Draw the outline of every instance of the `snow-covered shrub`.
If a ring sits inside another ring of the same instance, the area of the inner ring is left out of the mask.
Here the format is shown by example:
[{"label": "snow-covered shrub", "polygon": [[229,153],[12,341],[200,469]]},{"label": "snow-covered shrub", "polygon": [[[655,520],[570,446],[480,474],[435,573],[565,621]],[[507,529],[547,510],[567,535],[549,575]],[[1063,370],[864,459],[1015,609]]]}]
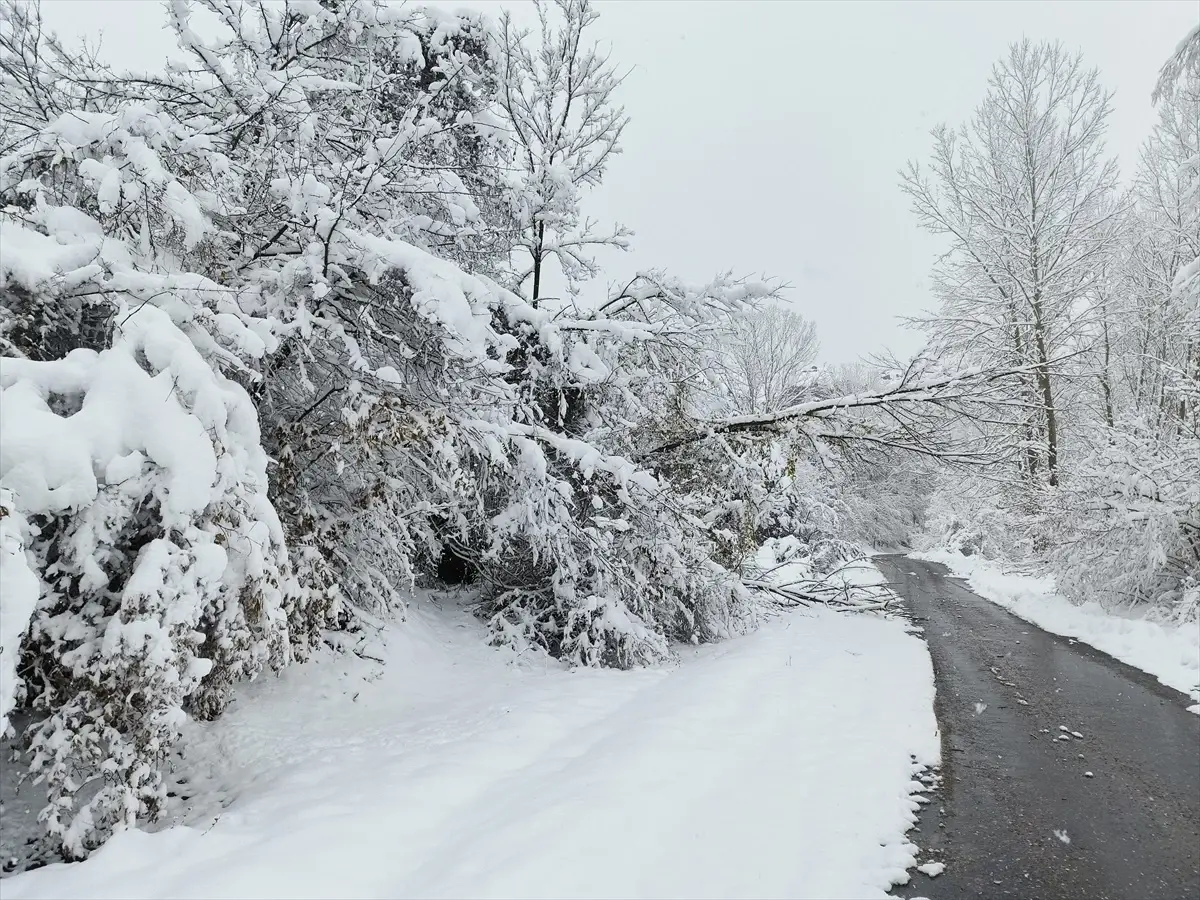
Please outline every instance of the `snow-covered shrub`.
[{"label": "snow-covered shrub", "polygon": [[156,99],[121,96],[128,85],[65,53],[28,18],[33,7],[13,3],[4,7],[0,67],[5,95],[27,112],[5,122],[7,155],[0,159],[0,385],[3,409],[0,461],[6,524],[4,581],[28,582],[19,560],[37,577],[38,595],[32,615],[14,614],[4,634],[5,672],[14,661],[19,682],[5,678],[5,710],[15,699],[31,724],[25,734],[31,771],[46,784],[49,803],[40,816],[68,856],[83,856],[113,832],[160,810],[164,796],[160,772],[185,715],[219,715],[232,684],[293,656],[289,622],[304,615],[289,575],[282,529],[267,495],[267,466],[256,410],[242,383],[256,380],[252,365],[274,344],[273,323],[251,313],[230,288],[205,276],[227,239],[211,220],[227,170],[208,139],[179,124]]},{"label": "snow-covered shrub", "polygon": [[[286,662],[339,617],[338,601],[377,546],[339,535],[346,564],[325,584],[313,575],[312,552],[300,553],[302,585],[289,574],[284,531],[268,495],[267,464],[255,405],[300,388],[321,396],[304,372],[356,372],[337,408],[353,438],[379,397],[362,395],[359,383],[397,380],[396,367],[367,368],[361,350],[379,330],[366,303],[356,323],[343,320],[328,275],[347,293],[405,265],[396,252],[426,259],[412,244],[353,241],[353,226],[379,217],[396,197],[416,198],[411,215],[394,206],[382,228],[445,236],[427,210],[436,196],[449,221],[467,222],[475,214],[457,179],[429,165],[438,133],[453,129],[469,111],[399,99],[391,106],[396,124],[380,127],[382,100],[349,105],[339,98],[401,81],[396,67],[411,69],[411,81],[437,94],[458,22],[363,2],[289,10],[218,4],[200,4],[225,27],[227,39],[208,45],[189,26],[193,5],[178,1],[168,16],[183,50],[199,64],[140,79],[120,76],[67,53],[37,26],[34,6],[5,5],[0,73],[13,116],[3,123],[7,155],[0,159],[3,263],[0,282],[3,413],[4,560],[5,604],[3,710],[18,702],[35,723],[26,734],[33,773],[46,778],[50,802],[42,818],[70,856],[83,855],[113,831],[161,807],[161,768],[184,715],[219,715],[233,682]],[[403,299],[457,346],[470,336],[471,308],[452,324],[448,308],[412,293]],[[37,609],[29,616],[29,572],[39,577]],[[391,68],[371,64],[381,42],[392,52]],[[285,511],[308,510],[300,484]],[[432,78],[422,50],[438,61]],[[277,478],[272,494],[295,485]]]},{"label": "snow-covered shrub", "polygon": [[1070,483],[1068,519],[1072,539],[1056,545],[1052,558],[1060,591],[1079,602],[1094,600],[1107,605],[1147,604],[1172,617],[1195,616],[1195,587],[1200,581],[1200,441],[1179,441],[1176,436],[1161,436],[1127,424],[1113,431],[1110,442],[1080,464]]},{"label": "snow-covered shrub", "polygon": [[665,464],[686,491],[686,501],[706,523],[721,548],[719,558],[736,571],[769,539],[790,536],[802,542],[816,572],[827,571],[859,553],[843,539],[842,514],[845,510],[837,499],[837,475],[815,464],[797,441],[736,436],[713,438],[702,447],[693,447]]},{"label": "snow-covered shrub", "polygon": [[[261,446],[255,409],[243,388],[216,372],[166,313],[151,305],[134,309],[117,299],[111,346],[99,351],[80,347],[57,359],[2,358],[0,371],[0,480],[5,496],[5,581],[28,582],[30,568],[40,582],[33,611],[23,588],[5,600],[5,619],[12,611],[13,634],[5,633],[5,662],[19,650],[20,704],[37,715],[29,736],[34,774],[46,779],[50,804],[41,815],[69,854],[81,857],[113,831],[157,811],[163,799],[161,767],[187,712],[209,718],[223,709],[231,684],[291,658],[287,561],[281,529],[267,498],[266,456]],[[52,299],[58,278],[37,281],[27,275],[33,264],[50,262],[63,246],[7,220],[1,223],[5,247],[20,246],[23,274],[3,262],[2,284]],[[64,282],[78,284],[83,274],[66,272]]]},{"label": "snow-covered shrub", "polygon": [[[509,543],[494,562],[483,562],[484,604],[496,643],[535,643],[576,664],[626,666],[660,660],[670,654],[669,640],[708,641],[736,632],[749,602],[737,576],[711,560],[711,544],[695,519],[671,509],[666,486],[629,485],[630,502],[602,498],[608,491],[581,492],[578,506],[565,502],[569,494],[564,489],[561,501],[549,505],[561,511],[556,527],[547,528],[535,539]],[[499,578],[524,562],[517,586],[500,591]],[[518,501],[502,517],[530,511],[526,503]]]},{"label": "snow-covered shrub", "polygon": [[713,320],[771,293],[771,287],[722,279],[700,287],[646,273],[596,311],[568,317],[522,307],[508,309],[527,364],[512,379],[527,404],[517,414],[522,424],[507,431],[526,436],[512,470],[519,480],[495,488],[496,511],[488,522],[489,542],[478,558],[485,603],[497,641],[531,639],[578,662],[625,665],[664,656],[668,640],[710,640],[735,632],[753,605],[737,577],[737,565],[721,554],[720,539],[691,502],[689,488],[658,458],[656,474],[632,461],[661,437],[656,406],[675,376],[679,359]]},{"label": "snow-covered shrub", "polygon": [[25,517],[16,507],[12,491],[7,488],[0,488],[0,735],[8,730],[8,716],[16,703],[18,690],[22,687],[18,674],[18,657],[38,601],[40,590],[36,561],[27,548],[30,540],[30,527]]},{"label": "snow-covered shrub", "polygon": [[940,478],[929,500],[924,529],[914,542],[918,549],[939,548],[990,559],[1033,560],[1038,557],[1041,526],[1038,507],[1028,501],[1028,489],[1025,485],[1005,486],[987,477],[973,478],[958,473],[953,476]]}]

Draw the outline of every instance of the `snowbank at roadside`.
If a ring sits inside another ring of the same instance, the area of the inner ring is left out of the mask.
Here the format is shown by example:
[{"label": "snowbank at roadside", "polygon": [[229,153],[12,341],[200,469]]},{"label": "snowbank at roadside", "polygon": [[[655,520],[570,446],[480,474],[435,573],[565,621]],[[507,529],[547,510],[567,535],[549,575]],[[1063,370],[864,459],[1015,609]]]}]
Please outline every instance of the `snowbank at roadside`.
[{"label": "snowbank at roadside", "polygon": [[122,832],[85,863],[48,866],[3,880],[4,900],[41,897],[743,897],[884,898],[889,885],[904,882],[918,852],[905,835],[916,819],[919,771],[938,762],[932,669],[925,646],[901,620],[812,607],[773,617],[752,634],[715,645],[681,648],[679,665],[630,671],[566,670],[552,661],[487,648],[481,623],[455,605],[421,601],[404,624],[386,628],[357,655],[334,654],[248,685],[221,720],[194,728],[186,755],[195,775],[177,789],[205,798],[169,829]]},{"label": "snowbank at roadside", "polygon": [[1123,614],[1105,609],[1096,603],[1075,604],[1056,593],[1053,577],[1004,573],[995,562],[946,550],[935,550],[911,554],[915,557],[944,564],[956,575],[965,578],[973,591],[1052,633],[1078,639],[1132,666],[1155,676],[1164,684],[1190,695],[1195,703],[1190,709],[1200,714],[1200,628],[1197,624],[1173,625],[1148,619],[1133,611]]}]

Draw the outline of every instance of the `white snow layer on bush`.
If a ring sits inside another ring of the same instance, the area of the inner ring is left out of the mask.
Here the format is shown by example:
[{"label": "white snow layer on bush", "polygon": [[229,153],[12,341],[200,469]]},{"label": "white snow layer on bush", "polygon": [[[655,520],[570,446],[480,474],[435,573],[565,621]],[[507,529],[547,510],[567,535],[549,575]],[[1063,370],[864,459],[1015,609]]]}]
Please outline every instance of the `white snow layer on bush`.
[{"label": "white snow layer on bush", "polygon": [[440,610],[426,598],[413,605],[408,623],[384,630],[383,648],[366,648],[382,662],[332,653],[246,687],[237,704],[216,722],[190,725],[189,756],[205,774],[188,787],[206,805],[179,818],[184,824],[155,833],[126,830],[82,864],[53,865],[5,880],[5,900],[41,897],[645,897],[649,896],[883,898],[890,884],[905,882],[917,851],[904,836],[916,818],[917,770],[938,761],[932,668],[924,645],[898,621],[815,608],[777,617],[755,633],[720,644],[681,648],[682,665],[631,670],[565,670],[559,663],[484,647],[483,626],[459,608]]},{"label": "white snow layer on bush", "polygon": [[1156,621],[1133,612],[1123,616],[1092,602],[1076,605],[1055,592],[1054,578],[1004,573],[994,562],[945,550],[935,550],[912,555],[919,558],[944,564],[956,575],[965,578],[973,591],[1052,633],[1081,640],[1127,664],[1157,677],[1162,683],[1191,696],[1196,703],[1191,709],[1200,713],[1200,629],[1194,621],[1177,624]]},{"label": "white snow layer on bush", "polygon": [[[50,828],[72,853],[83,854],[92,843],[94,822],[112,830],[130,826],[161,793],[132,748],[138,745],[161,757],[186,718],[183,707],[214,667],[222,668],[202,702],[209,715],[224,705],[228,684],[290,658],[285,605],[286,558],[282,528],[267,495],[266,454],[262,448],[256,411],[244,388],[217,372],[167,312],[154,305],[116,303],[111,346],[103,350],[76,349],[59,359],[0,358],[0,523],[0,576],[4,623],[0,635],[0,710],[6,717],[15,702],[17,654],[28,633],[59,648],[63,677],[71,678],[79,693],[38,727],[35,763],[48,778]],[[5,252],[0,286],[36,291],[82,271],[51,253],[69,246],[6,222],[3,238],[23,238],[29,254],[15,261]],[[145,730],[131,739],[111,730],[103,742],[77,740],[81,724],[99,708],[128,712],[126,727]],[[103,779],[107,785],[79,810],[70,795],[82,784]],[[75,748],[89,746],[86,765],[72,756]],[[134,693],[144,710],[134,715]],[[143,688],[131,688],[131,672]]]},{"label": "white snow layer on bush", "polygon": [[[80,510],[95,501],[102,486],[119,487],[153,472],[161,484],[155,489],[164,528],[183,527],[237,486],[249,491],[259,539],[282,544],[282,532],[266,496],[266,463],[254,407],[242,387],[216,373],[163,311],[147,304],[132,311],[121,308],[112,347],[103,351],[74,350],[61,360],[45,361],[5,358],[0,361],[0,417],[22,427],[0,429],[0,481],[19,501],[24,514],[51,514]],[[204,579],[220,577],[226,562],[226,551],[214,545],[206,555],[209,564]],[[78,406],[65,414],[51,405]]]}]

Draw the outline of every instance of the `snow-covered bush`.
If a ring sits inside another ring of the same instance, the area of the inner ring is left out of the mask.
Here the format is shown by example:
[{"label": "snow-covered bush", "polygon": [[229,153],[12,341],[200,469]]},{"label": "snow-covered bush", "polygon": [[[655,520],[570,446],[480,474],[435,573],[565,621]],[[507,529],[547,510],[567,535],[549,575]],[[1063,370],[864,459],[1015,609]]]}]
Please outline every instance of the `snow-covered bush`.
[{"label": "snow-covered bush", "polygon": [[[233,682],[287,662],[340,617],[339,596],[362,587],[366,556],[397,538],[386,505],[356,534],[339,533],[337,549],[306,542],[300,513],[330,511],[321,489],[361,499],[364,479],[337,485],[277,477],[269,488],[258,414],[263,410],[271,449],[288,461],[287,424],[305,419],[284,401],[307,392],[309,409],[329,386],[343,393],[334,410],[349,437],[369,447],[362,424],[385,398],[359,386],[396,383],[403,353],[371,354],[381,332],[371,287],[385,275],[414,287],[399,304],[433,326],[440,344],[494,366],[504,340],[487,329],[489,285],[478,283],[475,311],[462,293],[432,292],[422,277],[441,283],[436,261],[412,244],[355,230],[368,221],[377,233],[446,236],[429,211],[433,197],[446,221],[462,224],[478,217],[455,174],[430,164],[441,135],[472,119],[469,111],[387,94],[410,72],[411,90],[438,94],[461,21],[362,2],[303,8],[177,2],[168,19],[193,66],[144,77],[117,75],[66,52],[39,28],[35,6],[5,5],[0,57],[7,108],[0,165],[3,417],[3,456],[5,585],[17,585],[5,602],[3,712],[16,702],[34,721],[26,733],[32,770],[46,779],[50,803],[42,818],[70,856],[83,855],[113,831],[161,807],[161,770],[183,715],[217,716]],[[209,44],[190,28],[197,8],[216,18],[223,36]],[[285,548],[288,534],[297,534],[299,579],[292,577]],[[340,564],[324,582],[313,559],[323,552]],[[338,446],[326,444],[303,463],[330,457],[340,475]],[[28,609],[30,573],[40,580],[35,610]],[[463,234],[463,253],[479,247],[474,235]],[[342,296],[362,300],[348,318]]]},{"label": "snow-covered bush", "polygon": [[16,697],[32,722],[26,733],[31,771],[46,783],[49,803],[41,818],[69,856],[83,856],[115,830],[159,811],[164,797],[160,773],[185,714],[210,717],[221,712],[232,684],[292,657],[288,618],[300,613],[289,575],[282,529],[267,496],[267,464],[255,409],[243,386],[223,373],[246,375],[272,341],[270,324],[246,313],[229,289],[184,266],[211,258],[219,238],[208,213],[211,191],[198,198],[178,175],[220,181],[221,171],[202,136],[190,134],[153,103],[130,101],[105,88],[104,76],[38,35],[25,6],[6,6],[0,64],[6,92],[29,113],[6,121],[7,155],[0,159],[2,348],[0,375],[4,422],[0,482],[6,491],[6,517],[24,533],[24,557],[40,583],[34,613],[5,636],[5,654],[17,654]]},{"label": "snow-covered bush", "polygon": [[21,685],[18,674],[18,656],[38,601],[40,589],[36,562],[27,548],[30,540],[30,527],[25,517],[16,507],[12,491],[7,488],[0,488],[0,735],[7,732],[9,714],[15,705]]},{"label": "snow-covered bush", "polygon": [[1095,600],[1107,605],[1148,604],[1173,617],[1195,617],[1195,590],[1200,581],[1200,441],[1179,441],[1176,436],[1157,435],[1128,422],[1111,432],[1111,441],[1082,463],[1071,482],[1070,526],[1075,538],[1056,547],[1053,556],[1058,586],[1068,596],[1080,601]]},{"label": "snow-covered bush", "polygon": [[[5,584],[17,587],[4,601],[5,712],[12,706],[12,690],[36,717],[29,735],[33,772],[47,781],[50,803],[42,817],[70,855],[83,855],[113,831],[157,810],[163,799],[160,770],[186,712],[208,718],[221,712],[232,683],[290,661],[288,569],[282,530],[267,497],[267,472],[255,411],[244,389],[215,371],[167,314],[155,306],[130,307],[117,298],[111,346],[101,350],[75,348],[59,359],[3,358],[0,366],[0,483],[4,490]],[[12,221],[2,221],[0,287],[7,298],[24,292],[51,305],[61,285],[89,285],[104,298],[103,275],[62,267],[64,245]],[[19,683],[12,681],[9,659],[18,660]],[[27,590],[32,577],[38,587],[32,608]]]},{"label": "snow-covered bush", "polygon": [[733,633],[753,605],[737,577],[737,563],[721,553],[720,538],[691,501],[691,488],[657,457],[653,473],[634,461],[663,438],[661,408],[697,342],[712,323],[773,292],[772,286],[720,278],[707,285],[691,285],[647,272],[590,314],[568,309],[557,314],[523,308],[508,311],[528,363],[513,380],[528,405],[519,412],[521,427],[507,430],[526,436],[520,448],[519,480],[495,489],[499,509],[486,524],[490,537],[477,563],[496,640],[532,640],[577,662],[627,664],[661,657],[668,652],[667,640],[709,640]]},{"label": "snow-covered bush", "polygon": [[794,440],[719,435],[700,447],[692,447],[662,462],[674,482],[685,494],[686,502],[706,524],[719,547],[719,558],[736,571],[769,539],[789,536],[801,541],[815,571],[826,572],[859,553],[842,538],[844,509],[837,499],[838,477],[809,458],[809,451]]},{"label": "snow-covered bush", "polygon": [[960,472],[948,477],[939,478],[929,499],[924,528],[917,536],[915,543],[918,549],[946,549],[969,556],[977,555],[987,559],[1036,561],[1044,547],[1041,542],[1042,524],[1039,505],[1031,502],[1028,487],[1024,485],[1007,486],[987,477],[971,477]]}]

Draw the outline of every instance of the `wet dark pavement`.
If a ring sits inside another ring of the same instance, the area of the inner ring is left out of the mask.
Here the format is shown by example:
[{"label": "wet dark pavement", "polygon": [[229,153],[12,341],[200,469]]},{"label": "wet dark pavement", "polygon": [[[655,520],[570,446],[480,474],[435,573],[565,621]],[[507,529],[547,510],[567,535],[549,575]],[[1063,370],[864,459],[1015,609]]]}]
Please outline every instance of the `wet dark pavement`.
[{"label": "wet dark pavement", "polygon": [[896,555],[874,559],[924,631],[934,664],[943,754],[942,785],[924,809],[911,839],[921,848],[920,862],[944,861],[947,869],[935,879],[913,871],[911,883],[893,892],[911,898],[1036,898],[1040,900],[1187,900],[1200,897],[1200,717],[1185,710],[1191,700],[1154,679],[1082,643],[1049,634],[972,593],[943,566]]}]

